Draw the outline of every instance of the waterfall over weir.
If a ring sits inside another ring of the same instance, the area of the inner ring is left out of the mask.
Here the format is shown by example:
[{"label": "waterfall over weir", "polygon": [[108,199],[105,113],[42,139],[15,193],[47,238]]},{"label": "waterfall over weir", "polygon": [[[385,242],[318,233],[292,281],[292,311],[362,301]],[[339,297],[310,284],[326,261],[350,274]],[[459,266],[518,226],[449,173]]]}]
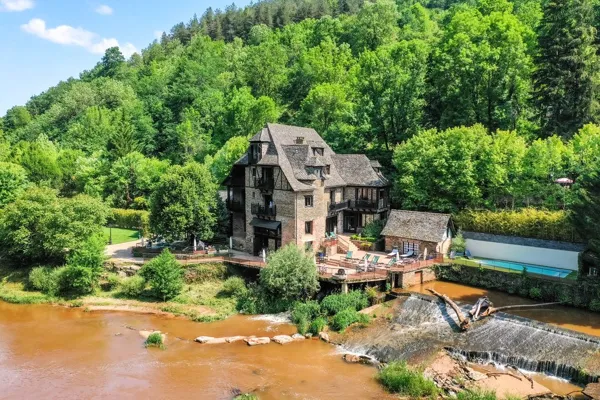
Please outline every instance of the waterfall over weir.
[{"label": "waterfall over weir", "polygon": [[[547,324],[503,313],[499,313],[477,322],[466,332],[459,332],[454,312],[435,298],[414,294],[399,303],[393,324],[369,332],[369,336],[351,338],[346,344],[346,348],[355,350],[359,348],[364,352],[384,361],[417,357],[445,348],[452,352],[463,356],[470,361],[481,362],[492,362],[504,365],[512,365],[520,368],[581,382],[597,381],[600,374],[600,338],[584,335]],[[463,308],[465,315],[470,307],[465,305]],[[365,340],[369,345],[365,346]]]}]

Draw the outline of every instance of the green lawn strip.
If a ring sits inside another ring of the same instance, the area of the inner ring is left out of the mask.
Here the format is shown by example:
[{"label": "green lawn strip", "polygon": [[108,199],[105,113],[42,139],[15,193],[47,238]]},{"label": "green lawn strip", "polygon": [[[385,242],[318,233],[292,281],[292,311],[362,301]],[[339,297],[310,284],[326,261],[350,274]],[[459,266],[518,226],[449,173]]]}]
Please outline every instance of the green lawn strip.
[{"label": "green lawn strip", "polygon": [[135,241],[139,239],[139,233],[137,230],[118,228],[113,228],[105,227],[103,228],[105,240],[108,244],[111,234],[112,229],[112,244],[118,244]]}]

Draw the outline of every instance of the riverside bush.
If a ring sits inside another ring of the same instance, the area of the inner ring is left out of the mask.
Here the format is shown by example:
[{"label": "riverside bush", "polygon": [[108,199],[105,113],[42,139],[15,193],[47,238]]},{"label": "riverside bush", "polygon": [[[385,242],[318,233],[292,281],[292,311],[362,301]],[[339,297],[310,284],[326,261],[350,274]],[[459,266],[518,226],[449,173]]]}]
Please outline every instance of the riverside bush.
[{"label": "riverside bush", "polygon": [[529,289],[529,297],[533,299],[538,300],[542,298],[542,291],[541,289],[536,287],[533,287]]},{"label": "riverside bush", "polygon": [[[456,396],[457,400],[496,400],[497,398],[495,391],[471,390],[465,390],[460,392]],[[505,396],[506,400],[511,400],[511,396]],[[512,399],[516,399],[513,396]],[[518,398],[520,397],[515,397]]]},{"label": "riverside bush", "polygon": [[433,381],[426,379],[420,371],[410,368],[404,360],[400,362],[392,362],[379,371],[377,378],[387,390],[393,393],[398,393],[412,398],[435,397],[438,393],[438,389]]},{"label": "riverside bush", "polygon": [[369,323],[369,318],[366,314],[361,314],[353,308],[348,308],[339,312],[333,317],[332,322],[332,328],[338,331],[342,331],[352,324],[356,322],[365,323]]},{"label": "riverside bush", "polygon": [[324,298],[321,304],[322,309],[329,315],[334,315],[345,309],[351,308],[357,311],[367,307],[369,303],[367,296],[365,293],[358,291],[352,291],[346,294],[335,294],[327,296]]},{"label": "riverside bush", "polygon": [[140,275],[144,278],[149,285],[153,296],[164,301],[171,299],[181,293],[183,286],[183,269],[167,248],[159,256],[153,259],[148,263],[144,265],[140,271]]},{"label": "riverside bush", "polygon": [[248,290],[246,286],[245,281],[240,277],[230,277],[223,283],[223,287],[221,291],[224,295],[231,297],[239,297],[243,295]]},{"label": "riverside bush", "polygon": [[324,330],[324,329],[327,324],[327,320],[323,317],[318,317],[310,323],[310,325],[307,331],[316,336],[317,335]]},{"label": "riverside bush", "polygon": [[70,265],[63,268],[60,273],[59,284],[59,291],[61,295],[74,296],[81,296],[89,294],[93,292],[97,284],[98,278],[93,269],[81,266]]},{"label": "riverside bush", "polygon": [[29,286],[34,289],[49,295],[56,295],[58,292],[60,282],[59,282],[61,270],[60,268],[38,267],[32,269],[29,274],[28,279]]},{"label": "riverside bush", "polygon": [[304,334],[311,330],[312,333],[313,322],[320,317],[321,313],[321,307],[318,302],[314,301],[308,301],[306,302],[299,302],[295,304],[292,310],[291,317],[293,323],[296,324],[299,333]]},{"label": "riverside bush", "polygon": [[111,273],[109,274],[108,274],[106,278],[106,282],[104,286],[104,288],[108,291],[116,289],[120,287],[122,279],[117,274]]},{"label": "riverside bush", "polygon": [[142,276],[136,275],[135,276],[123,279],[120,285],[120,291],[124,296],[135,298],[140,296],[143,292],[146,286],[146,281]]},{"label": "riverside bush", "polygon": [[208,281],[223,280],[225,279],[227,272],[226,266],[222,263],[206,263],[202,264],[192,265],[185,268],[184,277],[185,282],[189,284],[196,283],[203,283]]}]

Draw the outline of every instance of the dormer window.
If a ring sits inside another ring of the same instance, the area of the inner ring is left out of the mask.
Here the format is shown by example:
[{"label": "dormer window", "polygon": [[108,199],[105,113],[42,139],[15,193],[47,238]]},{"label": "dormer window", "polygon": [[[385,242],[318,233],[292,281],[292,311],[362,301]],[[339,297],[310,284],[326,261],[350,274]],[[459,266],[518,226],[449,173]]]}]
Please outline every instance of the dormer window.
[{"label": "dormer window", "polygon": [[324,153],[324,149],[322,148],[313,148],[313,155],[316,156],[323,156]]},{"label": "dormer window", "polygon": [[322,168],[318,167],[316,167],[313,169],[313,173],[319,178],[321,178],[323,177],[323,173]]},{"label": "dormer window", "polygon": [[251,163],[257,163],[261,158],[262,153],[261,150],[260,144],[251,144],[250,149],[250,157]]}]

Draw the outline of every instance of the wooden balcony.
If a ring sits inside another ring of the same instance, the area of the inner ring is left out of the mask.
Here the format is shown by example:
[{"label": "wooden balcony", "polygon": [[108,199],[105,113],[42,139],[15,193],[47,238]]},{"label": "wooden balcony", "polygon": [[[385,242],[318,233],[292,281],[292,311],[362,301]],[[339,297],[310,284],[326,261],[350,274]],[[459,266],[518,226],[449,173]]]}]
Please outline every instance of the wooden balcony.
[{"label": "wooden balcony", "polygon": [[332,203],[328,202],[327,208],[329,214],[336,214],[339,212],[349,208],[350,202],[351,201],[344,201],[342,202],[336,203]]},{"label": "wooden balcony", "polygon": [[263,205],[258,203],[253,203],[255,204],[251,204],[251,213],[256,216],[260,218],[272,218],[276,217],[277,213],[277,209],[276,205],[268,206]]},{"label": "wooden balcony", "polygon": [[389,203],[387,199],[381,199],[379,200],[350,200],[349,203],[348,209],[359,211],[366,211],[377,212],[386,210],[389,206]]}]

